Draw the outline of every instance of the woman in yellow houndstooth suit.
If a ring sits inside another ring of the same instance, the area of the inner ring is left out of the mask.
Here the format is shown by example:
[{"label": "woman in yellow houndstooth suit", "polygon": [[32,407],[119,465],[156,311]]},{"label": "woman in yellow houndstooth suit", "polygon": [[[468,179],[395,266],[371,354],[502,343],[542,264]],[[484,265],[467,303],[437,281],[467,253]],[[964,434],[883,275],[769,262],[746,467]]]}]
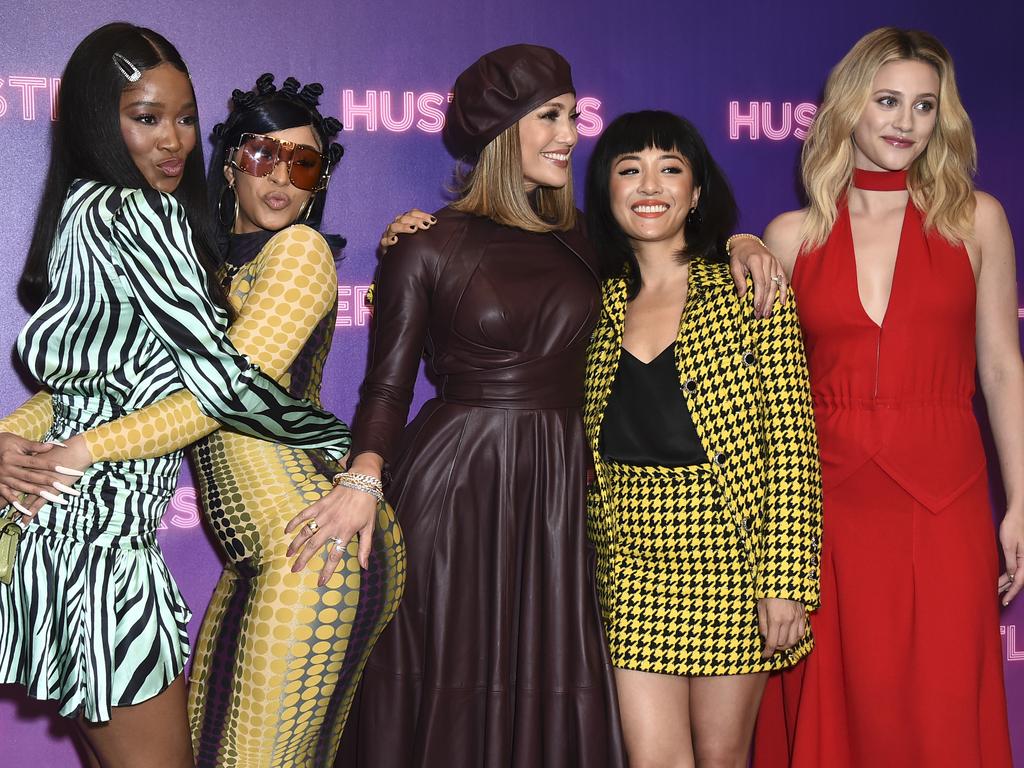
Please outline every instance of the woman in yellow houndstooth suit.
[{"label": "woman in yellow houndstooth suit", "polygon": [[623,115],[611,124],[595,147],[587,182],[588,229],[605,267],[603,311],[589,349],[584,420],[597,474],[589,502],[589,529],[597,550],[598,587],[615,673],[630,762],[661,765],[683,757],[683,764],[745,765],[757,707],[769,671],[789,666],[808,653],[813,643],[804,616],[818,601],[818,550],[821,520],[820,470],[805,360],[794,303],[775,307],[768,319],[757,319],[751,296],[736,297],[728,269],[725,238],[736,220],[736,207],[727,183],[694,127],[672,114],[651,111]]}]

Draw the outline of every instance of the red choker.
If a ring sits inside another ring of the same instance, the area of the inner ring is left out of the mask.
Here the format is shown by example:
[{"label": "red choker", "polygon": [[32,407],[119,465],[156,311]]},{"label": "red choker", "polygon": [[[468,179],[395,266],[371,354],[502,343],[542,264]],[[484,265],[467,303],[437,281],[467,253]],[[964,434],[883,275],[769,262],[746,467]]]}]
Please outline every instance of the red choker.
[{"label": "red choker", "polygon": [[871,191],[907,191],[906,183],[908,170],[894,171],[872,171],[853,168],[853,186],[859,189]]}]

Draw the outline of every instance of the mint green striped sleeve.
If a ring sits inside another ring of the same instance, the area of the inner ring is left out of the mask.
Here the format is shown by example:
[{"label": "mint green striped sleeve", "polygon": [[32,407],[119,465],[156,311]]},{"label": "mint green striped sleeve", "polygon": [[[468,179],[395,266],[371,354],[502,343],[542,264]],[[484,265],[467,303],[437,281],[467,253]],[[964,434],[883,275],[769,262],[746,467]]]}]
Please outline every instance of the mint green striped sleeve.
[{"label": "mint green striped sleeve", "polygon": [[185,387],[195,396],[203,413],[237,432],[303,449],[321,449],[332,458],[339,459],[347,452],[351,440],[348,425],[308,400],[297,400],[238,352],[226,336],[228,322],[224,312],[213,303],[206,287],[206,277],[193,248],[190,227],[180,205],[172,196],[152,190],[137,190],[126,196],[112,223],[115,271],[141,321],[155,335],[174,362]]}]

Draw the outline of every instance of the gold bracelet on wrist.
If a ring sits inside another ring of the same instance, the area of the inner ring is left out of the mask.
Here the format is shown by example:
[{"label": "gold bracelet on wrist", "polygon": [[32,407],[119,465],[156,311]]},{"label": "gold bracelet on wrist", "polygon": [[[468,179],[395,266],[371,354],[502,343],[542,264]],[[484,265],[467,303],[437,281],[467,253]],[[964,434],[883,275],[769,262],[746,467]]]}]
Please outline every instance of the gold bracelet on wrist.
[{"label": "gold bracelet on wrist", "polygon": [[339,486],[363,492],[373,496],[379,501],[384,501],[383,490],[383,486],[381,480],[371,475],[353,472],[343,472],[335,475],[331,481],[335,488]]},{"label": "gold bracelet on wrist", "polygon": [[728,238],[725,244],[726,255],[731,257],[731,250],[733,242],[738,239],[754,239],[763,249],[768,250],[766,245],[761,238],[753,234],[747,233],[737,233]]}]

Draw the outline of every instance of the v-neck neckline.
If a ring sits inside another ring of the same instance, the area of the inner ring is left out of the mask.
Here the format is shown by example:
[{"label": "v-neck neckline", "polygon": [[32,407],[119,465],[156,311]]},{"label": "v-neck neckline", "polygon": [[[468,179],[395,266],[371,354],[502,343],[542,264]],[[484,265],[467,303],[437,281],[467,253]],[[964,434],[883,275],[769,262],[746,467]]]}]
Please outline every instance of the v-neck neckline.
[{"label": "v-neck neckline", "polygon": [[645,368],[649,367],[666,355],[666,353],[673,349],[677,341],[674,340],[664,348],[654,357],[650,360],[646,362],[642,360],[623,345],[620,345],[623,353],[631,358],[637,363]]},{"label": "v-neck neckline", "polygon": [[844,207],[845,222],[850,240],[849,257],[851,261],[853,280],[853,295],[856,305],[864,319],[880,332],[884,330],[889,322],[893,311],[894,301],[897,297],[897,289],[899,285],[902,263],[906,260],[904,256],[906,239],[908,234],[908,220],[911,214],[912,201],[908,198],[903,215],[888,299],[880,322],[876,322],[870,315],[865,306],[860,292],[859,279],[859,273],[855,241],[852,229],[852,222],[848,202]]}]

